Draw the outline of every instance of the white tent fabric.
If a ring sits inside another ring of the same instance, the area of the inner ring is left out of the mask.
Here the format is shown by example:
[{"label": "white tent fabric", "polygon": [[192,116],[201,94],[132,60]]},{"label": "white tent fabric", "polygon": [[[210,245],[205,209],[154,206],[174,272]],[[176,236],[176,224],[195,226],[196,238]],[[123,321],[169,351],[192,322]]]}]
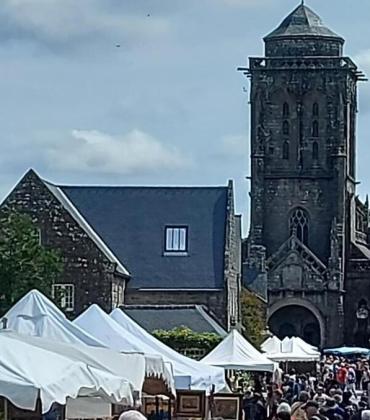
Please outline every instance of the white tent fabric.
[{"label": "white tent fabric", "polygon": [[[37,290],[32,290],[13,306],[4,316],[7,320],[8,328],[17,332],[23,335],[45,338],[60,343],[76,345],[80,345],[93,352],[92,348],[109,348],[107,345],[97,339],[81,328],[76,324],[68,320],[61,310],[52,302]],[[138,382],[138,378],[141,374],[144,380],[145,375],[149,376],[162,377],[167,384],[169,389],[173,391],[173,376],[171,370],[167,368],[163,369],[163,360],[158,356],[155,358],[142,355],[142,350],[135,348],[125,350],[132,353],[139,352],[141,358],[145,357],[145,372],[140,371],[141,363],[137,364],[138,372],[128,379],[137,386]],[[134,370],[130,368],[127,368],[125,378]],[[143,381],[139,389],[142,389]]]},{"label": "white tent fabric", "polygon": [[150,347],[142,345],[139,341],[128,332],[123,330],[109,315],[102,310],[97,304],[92,305],[78,317],[73,322],[75,325],[84,330],[103,343],[107,347],[118,352],[140,352],[144,355],[146,363],[146,375],[156,377],[162,377],[172,392],[175,393],[175,387],[172,372],[172,367],[170,363],[164,363],[164,359],[159,355],[154,353]]},{"label": "white tent fabric", "polygon": [[43,294],[36,290],[32,290],[16,303],[4,316],[7,320],[7,327],[21,334],[42,337],[61,342],[73,344],[80,344],[98,347],[104,347],[104,345],[68,320],[61,310],[48,299]]},{"label": "white tent fabric", "polygon": [[302,342],[295,337],[289,338],[287,337],[282,340],[281,344],[281,348],[279,352],[271,353],[266,353],[266,356],[270,359],[275,361],[298,362],[311,362],[320,360],[320,354],[319,352],[302,345]]},{"label": "white tent fabric", "polygon": [[265,353],[279,353],[281,350],[281,341],[278,337],[274,336],[267,338],[261,345],[261,350]]},{"label": "white tent fabric", "polygon": [[311,352],[312,351],[317,352],[319,351],[318,347],[311,345],[299,337],[294,337],[296,341],[300,344],[301,347],[307,351]]},{"label": "white tent fabric", "polygon": [[99,369],[91,367],[84,363],[73,360],[67,357],[28,343],[23,338],[19,340],[16,334],[3,330],[0,334],[0,395],[6,398],[19,408],[27,410],[35,410],[37,399],[41,399],[43,413],[48,412],[54,402],[65,404],[67,397],[75,398],[79,395],[96,395],[104,397],[113,403],[121,401],[133,403],[131,386],[127,381]]},{"label": "white tent fabric", "polygon": [[[91,367],[105,371],[113,375],[123,378],[132,385],[133,389],[137,391],[141,391],[145,378],[145,359],[144,355],[137,353],[121,353],[105,348],[101,348],[72,344],[68,344],[37,337],[21,335],[8,329],[7,336],[45,350],[67,357],[72,360],[86,364]],[[0,336],[4,332],[0,331]]]},{"label": "white tent fabric", "polygon": [[190,376],[190,386],[192,390],[204,390],[210,392],[214,384],[215,392],[220,392],[228,389],[225,378],[224,369],[209,366],[201,362],[195,361],[180,354],[167,346],[158,340],[141,327],[120,309],[114,309],[110,315],[123,329],[123,331],[130,333],[139,342],[141,346],[145,346],[153,352],[161,355],[167,361],[172,363],[174,368],[175,377],[180,377]]},{"label": "white tent fabric", "polygon": [[232,370],[259,371],[270,372],[274,372],[275,368],[275,363],[270,360],[256,349],[236,330],[232,330],[224,339],[220,344],[200,361],[209,365],[217,366]]}]

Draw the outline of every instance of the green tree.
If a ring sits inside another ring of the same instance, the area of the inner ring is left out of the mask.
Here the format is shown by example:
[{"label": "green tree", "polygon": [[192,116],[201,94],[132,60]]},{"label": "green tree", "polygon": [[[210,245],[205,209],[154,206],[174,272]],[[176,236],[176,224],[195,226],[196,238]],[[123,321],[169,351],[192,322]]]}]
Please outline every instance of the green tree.
[{"label": "green tree", "polygon": [[259,347],[265,339],[266,321],[266,303],[261,299],[253,293],[247,289],[243,289],[241,293],[241,308],[242,322],[244,329],[244,333],[246,337],[254,346]]},{"label": "green tree", "polygon": [[222,341],[222,338],[216,334],[212,333],[197,333],[186,327],[182,326],[183,327],[178,327],[168,331],[166,330],[157,330],[152,333],[154,337],[155,337],[161,341],[165,344],[177,351],[182,353],[189,349],[197,349],[202,350],[206,353],[210,352],[214,348]]},{"label": "green tree", "polygon": [[15,212],[3,212],[0,216],[0,314],[4,314],[15,302],[31,289],[36,288],[46,295],[50,296],[53,283],[57,280],[62,270],[62,263],[58,252],[46,248],[40,243],[39,232],[29,216]]}]

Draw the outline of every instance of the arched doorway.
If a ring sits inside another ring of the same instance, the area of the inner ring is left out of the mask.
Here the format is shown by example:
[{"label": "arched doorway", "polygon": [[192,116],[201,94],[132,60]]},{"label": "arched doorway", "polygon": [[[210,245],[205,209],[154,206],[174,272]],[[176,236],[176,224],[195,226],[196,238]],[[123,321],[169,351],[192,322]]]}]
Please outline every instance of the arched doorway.
[{"label": "arched doorway", "polygon": [[288,306],[284,306],[274,311],[269,318],[269,328],[272,333],[281,339],[287,337],[296,336],[300,337],[307,342],[315,346],[320,346],[321,342],[321,330],[319,321],[312,311],[303,306],[297,305],[290,305]]}]

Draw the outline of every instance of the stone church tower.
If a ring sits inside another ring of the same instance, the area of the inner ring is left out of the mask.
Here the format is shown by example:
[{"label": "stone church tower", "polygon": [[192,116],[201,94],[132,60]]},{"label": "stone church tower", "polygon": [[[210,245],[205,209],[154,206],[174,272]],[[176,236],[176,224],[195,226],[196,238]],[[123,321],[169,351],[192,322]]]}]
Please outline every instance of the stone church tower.
[{"label": "stone church tower", "polygon": [[[269,329],[278,336],[297,335],[316,345],[329,346],[341,344],[347,339],[344,334],[345,322],[346,277],[353,247],[358,239],[367,250],[368,204],[362,204],[355,195],[356,183],[355,173],[356,147],[357,82],[364,77],[351,59],[343,55],[344,39],[325,26],[318,15],[302,3],[275,30],[265,37],[265,57],[250,58],[249,69],[242,69],[251,81],[251,190],[250,231],[246,246],[243,277],[247,281],[267,285]],[[352,331],[356,321],[353,313]]]}]

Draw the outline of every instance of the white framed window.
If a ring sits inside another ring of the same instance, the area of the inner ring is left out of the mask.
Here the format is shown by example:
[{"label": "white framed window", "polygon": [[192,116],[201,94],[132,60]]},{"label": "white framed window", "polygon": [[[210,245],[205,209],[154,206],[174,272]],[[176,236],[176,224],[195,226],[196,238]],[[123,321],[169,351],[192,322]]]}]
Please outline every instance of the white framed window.
[{"label": "white framed window", "polygon": [[68,312],[73,311],[75,306],[75,286],[72,284],[53,284],[52,289],[52,296],[56,301],[59,304],[60,308]]},{"label": "white framed window", "polygon": [[113,309],[119,307],[123,305],[124,301],[124,287],[122,284],[116,283],[112,283],[112,305]]},{"label": "white framed window", "polygon": [[188,226],[167,226],[165,229],[165,253],[186,253],[188,250]]}]

